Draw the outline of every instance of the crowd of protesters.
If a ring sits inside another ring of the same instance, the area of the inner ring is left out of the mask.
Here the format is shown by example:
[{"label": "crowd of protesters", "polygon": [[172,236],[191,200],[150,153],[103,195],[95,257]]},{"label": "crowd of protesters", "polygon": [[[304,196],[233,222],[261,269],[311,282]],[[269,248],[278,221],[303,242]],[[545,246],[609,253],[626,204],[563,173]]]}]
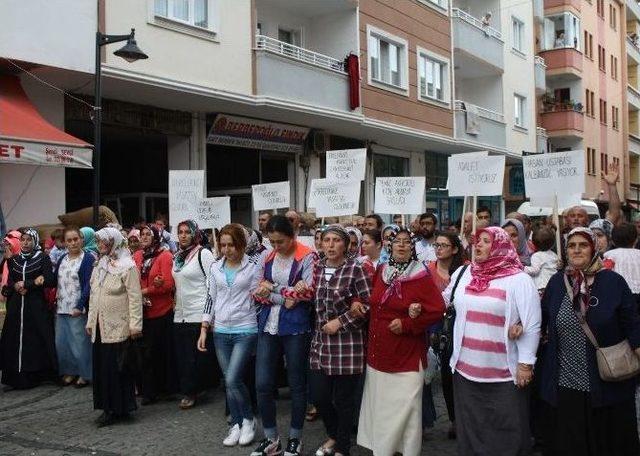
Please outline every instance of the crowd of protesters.
[{"label": "crowd of protesters", "polygon": [[[436,214],[426,212],[405,225],[401,216],[387,226],[379,215],[355,216],[347,223],[315,224],[292,210],[283,215],[259,214],[257,231],[234,222],[213,233],[203,233],[192,219],[178,223],[173,240],[163,219],[126,230],[112,224],[99,229],[68,227],[42,243],[35,228],[24,228],[6,233],[1,267],[6,316],[0,342],[0,364],[5,390],[30,388],[49,380],[81,388],[91,384],[100,427],[127,420],[137,407],[180,394],[179,409],[197,406],[203,355],[214,354],[224,379],[229,427],[223,446],[249,446],[256,440],[258,415],[264,432],[251,456],[301,455],[304,419],[322,418],[327,435],[316,456],[349,455],[357,426],[357,443],[379,456],[421,454],[423,429],[435,420],[429,369],[439,372],[450,424],[448,438],[456,439],[460,455],[527,455],[537,443],[545,455],[640,455],[635,398],[638,376],[618,381],[603,380],[599,374],[595,347],[588,330],[601,348],[625,341],[640,356],[640,255],[637,226],[624,222],[615,201],[605,218],[592,220],[580,205],[564,212],[560,228],[545,219],[534,224],[525,215],[511,212],[499,226],[486,206],[464,216],[465,223],[440,228]],[[275,419],[277,391],[284,373],[290,390],[289,428],[279,430]],[[618,176],[607,175],[608,184]]]}]

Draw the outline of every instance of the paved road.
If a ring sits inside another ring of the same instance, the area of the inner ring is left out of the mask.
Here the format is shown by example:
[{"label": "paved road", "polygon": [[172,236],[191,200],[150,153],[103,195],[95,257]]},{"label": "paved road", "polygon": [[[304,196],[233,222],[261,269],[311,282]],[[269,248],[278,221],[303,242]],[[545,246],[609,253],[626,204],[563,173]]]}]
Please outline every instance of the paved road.
[{"label": "paved road", "polygon": [[[221,390],[209,391],[205,402],[189,411],[178,410],[176,402],[163,402],[141,408],[136,412],[134,421],[127,425],[120,424],[109,428],[97,429],[92,421],[100,414],[92,409],[90,388],[78,390],[71,387],[63,388],[52,385],[47,385],[28,391],[0,392],[0,456],[45,455],[57,456],[88,455],[104,456],[127,455],[168,455],[205,454],[225,456],[247,456],[252,448],[224,448],[221,443],[227,428],[224,415],[224,398]],[[455,443],[446,439],[448,424],[441,394],[438,387],[434,392],[438,414],[438,420],[435,427],[427,432],[423,445],[423,454],[455,455]],[[324,430],[319,420],[306,425],[304,435],[306,454],[312,454],[323,440]],[[285,398],[278,402],[280,430],[287,429],[286,413],[289,403]],[[371,456],[370,452],[358,447],[351,453],[355,456]]]}]

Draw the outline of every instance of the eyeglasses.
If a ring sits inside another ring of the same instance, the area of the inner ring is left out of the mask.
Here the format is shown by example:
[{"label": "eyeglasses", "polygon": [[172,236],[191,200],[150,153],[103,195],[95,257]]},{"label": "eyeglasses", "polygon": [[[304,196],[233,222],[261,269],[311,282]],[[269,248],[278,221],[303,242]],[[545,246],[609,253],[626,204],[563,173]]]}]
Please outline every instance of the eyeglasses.
[{"label": "eyeglasses", "polygon": [[453,246],[451,244],[441,243],[434,243],[433,246],[436,249],[443,248],[449,248]]}]

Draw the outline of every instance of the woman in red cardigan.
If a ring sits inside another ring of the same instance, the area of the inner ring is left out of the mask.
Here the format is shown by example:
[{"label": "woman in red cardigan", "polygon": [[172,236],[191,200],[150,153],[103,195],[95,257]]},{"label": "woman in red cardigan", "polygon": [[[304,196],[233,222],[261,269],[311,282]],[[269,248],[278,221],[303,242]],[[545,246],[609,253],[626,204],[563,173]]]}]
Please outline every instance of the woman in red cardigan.
[{"label": "woman in red cardigan", "polygon": [[427,346],[426,329],[442,317],[445,307],[441,294],[432,279],[426,264],[417,260],[414,236],[405,228],[395,228],[391,234],[389,263],[379,267],[373,281],[373,290],[370,300],[370,317],[366,377],[357,438],[358,444],[372,450],[375,456],[385,456],[400,452],[405,456],[417,456],[421,453],[422,433],[422,393],[424,382],[424,370],[427,364]]},{"label": "woman in red cardigan", "polygon": [[173,342],[173,299],[174,281],[172,273],[173,259],[171,252],[161,246],[162,242],[160,231],[153,225],[147,225],[140,230],[140,245],[142,249],[134,253],[134,260],[140,273],[140,279],[143,298],[143,327],[141,376],[139,380],[142,386],[142,405],[147,405],[156,401],[160,395],[169,395],[175,393],[177,384]]}]

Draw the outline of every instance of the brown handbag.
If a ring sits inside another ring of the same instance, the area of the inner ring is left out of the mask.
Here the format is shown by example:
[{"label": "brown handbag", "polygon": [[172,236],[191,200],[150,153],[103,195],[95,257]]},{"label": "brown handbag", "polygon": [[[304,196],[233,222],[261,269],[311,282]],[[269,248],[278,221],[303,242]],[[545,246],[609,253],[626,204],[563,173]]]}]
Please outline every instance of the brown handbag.
[{"label": "brown handbag", "polygon": [[[606,347],[600,347],[593,333],[589,327],[584,316],[573,309],[584,333],[596,350],[596,357],[600,378],[604,381],[614,382],[621,381],[634,377],[640,373],[640,360],[626,339],[612,346]],[[565,274],[564,278],[566,287],[570,298],[573,294],[572,288],[567,277]]]}]

